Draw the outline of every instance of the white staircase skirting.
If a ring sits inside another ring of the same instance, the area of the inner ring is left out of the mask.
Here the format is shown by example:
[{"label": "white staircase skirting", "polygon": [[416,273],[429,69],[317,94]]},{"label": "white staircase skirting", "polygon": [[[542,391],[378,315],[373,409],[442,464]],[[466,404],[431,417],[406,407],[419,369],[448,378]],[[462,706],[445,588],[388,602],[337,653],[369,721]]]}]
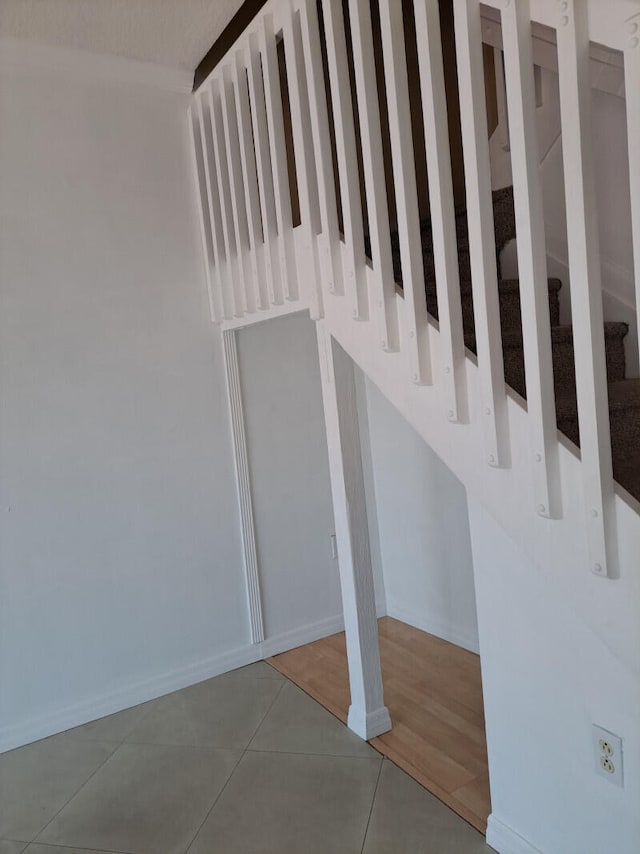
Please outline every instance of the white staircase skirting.
[{"label": "white staircase skirting", "polygon": [[544,854],[507,825],[500,821],[495,815],[491,814],[488,819],[486,839],[488,845],[495,849],[500,854]]}]

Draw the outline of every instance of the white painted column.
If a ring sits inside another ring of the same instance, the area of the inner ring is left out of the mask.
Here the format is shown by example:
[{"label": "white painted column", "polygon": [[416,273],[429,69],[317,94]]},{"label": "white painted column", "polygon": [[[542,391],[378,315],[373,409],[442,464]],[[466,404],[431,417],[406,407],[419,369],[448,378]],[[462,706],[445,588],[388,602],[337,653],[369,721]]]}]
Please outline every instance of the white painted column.
[{"label": "white painted column", "polygon": [[317,324],[323,398],[340,575],[351,695],[348,722],[348,727],[364,739],[370,739],[391,729],[389,712],[384,704],[374,589],[361,455],[354,371],[351,359],[325,330],[322,324]]}]

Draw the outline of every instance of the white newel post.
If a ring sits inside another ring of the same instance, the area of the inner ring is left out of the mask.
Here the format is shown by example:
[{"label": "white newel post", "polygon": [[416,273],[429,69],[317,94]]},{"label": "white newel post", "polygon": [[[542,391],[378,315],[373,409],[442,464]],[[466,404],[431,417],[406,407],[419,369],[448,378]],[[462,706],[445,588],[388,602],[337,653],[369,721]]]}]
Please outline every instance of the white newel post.
[{"label": "white newel post", "polygon": [[389,713],[384,704],[374,589],[365,498],[353,364],[349,357],[319,323],[317,327],[325,419],[345,627],[351,698],[347,722],[350,729],[366,740],[392,729]]}]

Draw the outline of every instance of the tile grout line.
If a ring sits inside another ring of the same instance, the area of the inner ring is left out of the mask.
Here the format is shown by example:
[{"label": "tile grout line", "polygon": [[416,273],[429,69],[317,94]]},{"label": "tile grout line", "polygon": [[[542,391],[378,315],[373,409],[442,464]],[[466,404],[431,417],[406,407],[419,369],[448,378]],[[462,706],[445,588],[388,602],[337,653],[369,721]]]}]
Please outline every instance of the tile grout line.
[{"label": "tile grout line", "polygon": [[[28,845],[38,841],[38,838],[82,790],[93,778],[112,758],[123,745],[124,742],[118,742],[116,747],[94,771],[73,793],[54,815],[38,832],[29,842]],[[91,742],[93,743],[114,744],[114,742]],[[128,854],[128,852],[112,852],[112,854]],[[43,842],[37,844],[48,844]]]},{"label": "tile grout line", "polygon": [[[95,739],[77,740],[78,745],[84,742],[94,744],[115,745],[114,749],[94,771],[70,796],[50,820],[45,823],[31,840],[27,842],[23,852],[33,843],[44,844],[49,843],[38,843],[38,838],[93,778],[107,763],[125,743],[126,739],[134,727],[132,727],[127,734],[121,740],[101,739]],[[94,722],[90,720],[87,724],[83,724],[50,736],[47,738],[56,738],[60,736],[66,735],[73,741],[72,737],[67,735],[74,730]],[[149,709],[142,717],[142,721],[150,714],[153,709]],[[130,854],[130,852],[108,852],[105,854]],[[155,700],[147,701],[151,704],[155,705],[160,698],[156,698]],[[65,847],[63,846],[54,846],[55,847]]]},{"label": "tile grout line", "polygon": [[[70,854],[76,851],[83,851],[87,849],[80,849],[74,846],[62,845],[55,843],[40,843],[36,841],[27,843],[27,847],[19,854],[24,854],[31,845],[35,844],[44,847],[58,848]],[[133,852],[119,852],[109,849],[94,848],[90,849],[97,854],[133,854]]]},{"label": "tile grout line", "polygon": [[383,766],[385,760],[383,755],[380,762],[380,766],[373,795],[370,809],[365,830],[360,854],[363,854],[373,811],[381,777]]},{"label": "tile grout line", "polygon": [[185,854],[187,854],[196,840],[202,829],[230,782],[246,753],[257,732],[273,707],[288,680],[284,679],[272,701],[257,726],[246,747],[242,750],[241,754],[227,779],[204,818],[191,839],[185,850]]}]

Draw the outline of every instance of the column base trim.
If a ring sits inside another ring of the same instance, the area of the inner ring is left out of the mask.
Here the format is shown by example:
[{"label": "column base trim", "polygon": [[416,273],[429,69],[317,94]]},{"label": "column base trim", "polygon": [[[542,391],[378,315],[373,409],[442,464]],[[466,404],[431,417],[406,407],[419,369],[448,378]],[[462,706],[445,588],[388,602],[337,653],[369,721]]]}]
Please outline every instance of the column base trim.
[{"label": "column base trim", "polygon": [[367,713],[362,709],[350,705],[348,713],[347,726],[354,732],[364,740],[369,740],[375,737],[391,730],[392,726],[390,715],[386,706],[381,707],[371,712]]}]

